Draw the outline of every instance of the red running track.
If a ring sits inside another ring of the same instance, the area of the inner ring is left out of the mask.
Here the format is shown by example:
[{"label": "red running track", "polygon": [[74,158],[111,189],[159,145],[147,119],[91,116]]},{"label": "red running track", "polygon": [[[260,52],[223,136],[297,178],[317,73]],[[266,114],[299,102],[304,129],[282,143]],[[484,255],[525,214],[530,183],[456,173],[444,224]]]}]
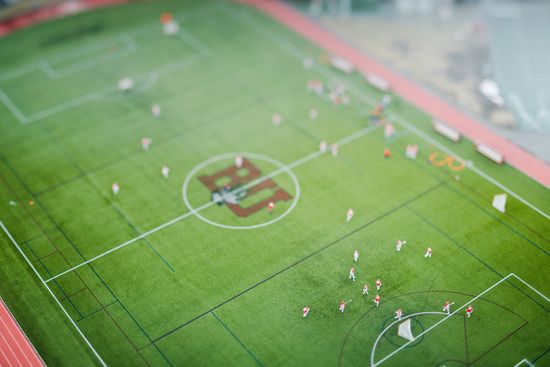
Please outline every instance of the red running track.
[{"label": "red running track", "polygon": [[374,74],[389,82],[393,91],[418,107],[457,130],[476,143],[482,143],[503,154],[507,163],[508,163],[550,189],[550,165],[526,152],[441,99],[375,60],[363,54],[351,46],[336,37],[288,5],[276,0],[235,0],[255,7],[330,53],[337,55],[353,63],[361,72]]},{"label": "red running track", "polygon": [[26,336],[13,316],[2,299],[0,297],[0,366],[13,367],[41,367],[46,366],[45,364]]},{"label": "red running track", "polygon": [[0,23],[0,36],[4,36],[9,33],[15,30],[31,26],[31,25],[48,20],[96,8],[125,3],[130,0],[77,0],[54,6],[42,8],[16,17],[7,21]]}]

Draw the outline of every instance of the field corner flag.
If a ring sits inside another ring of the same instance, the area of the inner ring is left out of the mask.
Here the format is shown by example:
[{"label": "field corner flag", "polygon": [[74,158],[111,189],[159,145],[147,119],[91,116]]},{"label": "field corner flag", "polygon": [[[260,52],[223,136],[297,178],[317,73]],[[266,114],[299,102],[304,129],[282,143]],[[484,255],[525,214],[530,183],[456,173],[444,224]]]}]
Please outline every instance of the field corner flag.
[{"label": "field corner flag", "polygon": [[410,341],[412,341],[415,339],[412,333],[411,328],[411,319],[407,319],[399,325],[398,330],[398,336],[400,336]]},{"label": "field corner flag", "polygon": [[495,195],[492,202],[492,206],[499,211],[503,213],[505,212],[505,208],[507,197],[507,195],[505,194],[498,194],[496,195]]}]

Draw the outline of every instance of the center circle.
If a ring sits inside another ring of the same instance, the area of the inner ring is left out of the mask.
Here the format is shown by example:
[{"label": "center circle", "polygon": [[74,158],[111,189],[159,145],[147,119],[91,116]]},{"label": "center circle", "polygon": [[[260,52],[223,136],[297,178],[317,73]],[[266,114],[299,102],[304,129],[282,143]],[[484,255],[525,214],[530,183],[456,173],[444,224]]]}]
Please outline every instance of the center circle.
[{"label": "center circle", "polygon": [[[228,153],[210,158],[194,167],[188,174],[185,179],[182,188],[183,200],[186,206],[196,217],[209,224],[226,229],[234,229],[239,230],[261,228],[274,223],[282,219],[290,213],[296,206],[300,196],[300,187],[299,182],[296,176],[289,168],[279,161],[261,154],[251,153]],[[261,177],[258,179],[260,182],[274,177],[283,172],[287,174],[291,178],[295,190],[295,194],[291,204],[282,214],[268,221],[259,224],[238,226],[236,225],[229,225],[217,222],[205,217],[200,211],[209,207],[215,203],[210,201],[210,204],[206,204],[198,208],[194,208],[190,201],[187,193],[189,185],[193,177],[202,169],[211,164],[221,161],[231,159],[235,159],[236,156],[241,156],[245,158],[249,158],[266,162],[272,164],[277,167],[277,170]]]}]

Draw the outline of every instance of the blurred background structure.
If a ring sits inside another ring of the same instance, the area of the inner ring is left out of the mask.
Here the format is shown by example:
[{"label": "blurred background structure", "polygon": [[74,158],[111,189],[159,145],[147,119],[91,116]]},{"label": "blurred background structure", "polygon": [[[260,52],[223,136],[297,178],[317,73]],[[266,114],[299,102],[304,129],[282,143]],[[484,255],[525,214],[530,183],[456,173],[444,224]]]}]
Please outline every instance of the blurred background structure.
[{"label": "blurred background structure", "polygon": [[[550,163],[550,60],[550,0],[286,0],[329,30],[361,50],[449,101],[527,151]],[[57,0],[0,0],[0,22],[5,22],[18,16],[43,8],[61,4],[71,5],[71,1]]]},{"label": "blurred background structure", "polygon": [[332,32],[366,53],[401,73],[457,106],[517,145],[550,163],[550,61],[550,1],[546,0],[288,0]]}]

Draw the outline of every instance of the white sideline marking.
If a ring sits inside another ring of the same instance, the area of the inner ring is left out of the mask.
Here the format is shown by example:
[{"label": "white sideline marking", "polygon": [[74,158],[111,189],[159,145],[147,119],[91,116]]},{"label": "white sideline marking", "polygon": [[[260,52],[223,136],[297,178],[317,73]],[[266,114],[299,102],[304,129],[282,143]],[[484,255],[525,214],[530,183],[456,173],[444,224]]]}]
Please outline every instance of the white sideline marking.
[{"label": "white sideline marking", "polygon": [[107,365],[77,325],[70,316],[64,307],[57,298],[43,279],[38,272],[34,266],[23,251],[19,245],[15,240],[2,221],[0,219],[0,226],[4,232],[8,237],[25,260],[42,283],[46,288],[50,294],[54,299],[63,312],[91,350],[99,362],[102,366],[107,367]]},{"label": "white sideline marking", "polygon": [[[401,117],[401,116],[389,111],[388,115],[395,117],[402,126],[412,131],[427,142],[435,146],[454,158],[458,161],[463,163],[474,172],[480,176],[506,192],[524,204],[544,217],[550,220],[550,215],[535,206],[481,170],[474,166],[445,146],[429,136]],[[222,8],[231,16],[238,21],[245,22],[252,29],[258,32],[285,51],[299,60],[303,60],[307,55],[283,39],[281,39],[270,31],[262,28],[258,25],[253,23],[250,19],[238,13],[232,8]],[[371,105],[377,103],[372,98],[353,85],[321,67],[316,69],[326,77],[346,86],[350,90],[365,102]]]},{"label": "white sideline marking", "polygon": [[[482,296],[490,291],[500,284],[508,279],[508,278],[513,277],[519,280],[530,288],[542,297],[548,302],[550,302],[550,299],[543,294],[535,288],[523,280],[513,273],[510,273],[482,292],[467,302],[463,305],[459,307],[453,312],[446,317],[436,323],[415,337],[415,339],[424,335],[447,320],[454,315],[459,312]],[[398,348],[380,360],[376,362],[374,361],[375,357],[375,352],[376,346],[378,342],[383,335],[387,328],[378,336],[375,342],[371,351],[371,367],[375,367],[381,364],[393,356],[412,343],[415,340],[409,341]]]},{"label": "white sideline marking", "polygon": [[[152,234],[184,219],[209,207],[215,204],[213,200],[203,205],[173,219],[117,246],[80,264],[73,267],[53,276],[45,281],[45,284],[57,278],[75,270],[120,249]],[[318,150],[284,166],[274,171],[269,174],[252,181],[241,187],[232,191],[232,193],[237,193],[263,181],[274,177],[279,174],[300,165],[328,152],[323,153]],[[344,145],[380,128],[382,126],[370,126],[341,139],[338,141],[340,145]]]},{"label": "white sideline marking", "polygon": [[533,364],[526,359],[525,358],[523,359],[515,365],[514,366],[514,367],[518,367],[524,364],[524,363],[528,365],[528,366],[535,367]]},{"label": "white sideline marking", "polygon": [[27,123],[27,119],[6,94],[0,89],[0,99],[15,117],[22,123]]}]

